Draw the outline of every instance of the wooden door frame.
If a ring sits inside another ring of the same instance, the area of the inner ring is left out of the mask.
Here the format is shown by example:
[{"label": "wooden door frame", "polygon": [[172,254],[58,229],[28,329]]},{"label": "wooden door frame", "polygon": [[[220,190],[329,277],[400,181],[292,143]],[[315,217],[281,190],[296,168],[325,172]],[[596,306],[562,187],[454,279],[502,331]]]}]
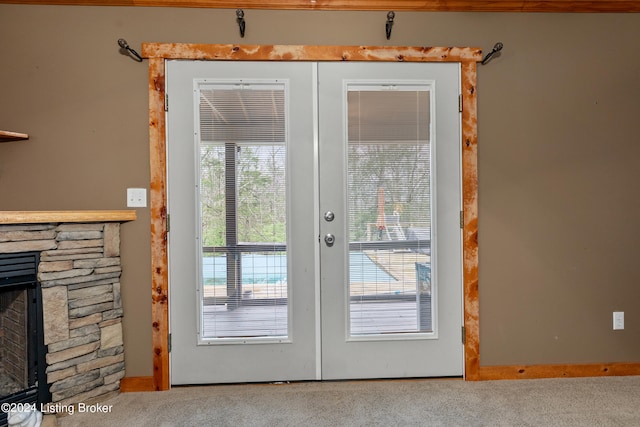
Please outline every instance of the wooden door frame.
[{"label": "wooden door frame", "polygon": [[462,113],[462,139],[463,254],[464,346],[465,380],[480,380],[479,351],[478,249],[477,229],[478,223],[477,136],[477,109],[476,66],[482,59],[481,48],[457,47],[406,47],[338,46],[174,44],[145,43],[142,47],[142,56],[149,60],[149,122],[150,144],[150,183],[152,298],[153,389],[158,390],[170,389],[169,370],[168,276],[167,215],[167,174],[165,96],[165,61],[169,59],[202,60],[301,61],[457,62],[461,64]]}]

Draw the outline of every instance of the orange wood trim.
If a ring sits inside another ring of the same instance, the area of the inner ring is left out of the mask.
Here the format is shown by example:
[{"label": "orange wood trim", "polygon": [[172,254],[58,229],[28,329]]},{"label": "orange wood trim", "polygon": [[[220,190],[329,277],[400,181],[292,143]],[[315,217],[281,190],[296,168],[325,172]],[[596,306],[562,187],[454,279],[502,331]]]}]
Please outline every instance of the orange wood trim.
[{"label": "orange wood trim", "polygon": [[154,383],[156,391],[169,389],[168,320],[168,294],[166,222],[166,158],[164,102],[165,86],[164,59],[235,60],[342,61],[346,60],[367,61],[421,61],[462,62],[463,111],[462,115],[463,159],[463,205],[465,220],[463,231],[464,280],[464,322],[467,332],[465,348],[465,375],[468,380],[479,380],[479,312],[477,271],[478,265],[477,216],[477,116],[476,63],[482,59],[482,51],[478,48],[367,47],[323,46],[257,46],[166,44],[145,43],[142,48],[143,56],[149,57],[149,96],[151,171],[151,182],[152,286],[152,331]]},{"label": "orange wood trim", "polygon": [[556,378],[618,376],[640,375],[640,363],[602,363],[600,364],[578,364],[556,365],[538,365],[506,366],[481,366],[479,370],[479,379],[484,380],[529,379]]},{"label": "orange wood trim", "polygon": [[164,59],[150,59],[149,64],[149,121],[150,143],[150,168],[151,172],[150,195],[151,228],[152,310],[153,377],[155,390],[167,390],[171,387],[169,383],[168,324],[168,278],[166,172],[165,116],[164,108],[165,82]]},{"label": "orange wood trim", "polygon": [[594,13],[603,12],[640,12],[640,2],[636,0],[477,0],[318,0],[314,1],[306,0],[277,0],[273,1],[257,0],[241,0],[237,1],[227,0],[0,0],[0,3],[43,5],[135,6],[184,7],[232,9],[240,8],[251,9],[328,10],[435,11],[492,12],[590,12]]},{"label": "orange wood trim", "polygon": [[478,276],[478,188],[477,165],[477,107],[476,62],[464,62],[461,66],[462,93],[463,97],[462,124],[462,153],[463,241],[463,278],[465,345],[465,378],[469,380],[479,380],[478,372],[480,360]]},{"label": "orange wood trim", "polygon": [[7,131],[1,131],[0,129],[0,142],[6,142],[13,141],[26,140],[30,138],[27,134]]},{"label": "orange wood trim", "polygon": [[69,223],[90,222],[124,222],[136,220],[137,214],[135,210],[89,210],[87,211],[0,211],[0,224],[19,224],[42,223],[56,223],[65,222]]},{"label": "orange wood trim", "polygon": [[369,46],[313,46],[291,45],[217,45],[172,43],[174,44],[142,43],[142,56],[149,58],[213,60],[292,61],[298,60],[313,61],[385,61],[406,62],[451,61],[455,62],[470,61],[482,61],[482,52],[480,48],[458,47],[391,47]]},{"label": "orange wood trim", "polygon": [[120,380],[120,392],[139,392],[156,391],[154,377],[148,376],[150,377],[125,377]]}]

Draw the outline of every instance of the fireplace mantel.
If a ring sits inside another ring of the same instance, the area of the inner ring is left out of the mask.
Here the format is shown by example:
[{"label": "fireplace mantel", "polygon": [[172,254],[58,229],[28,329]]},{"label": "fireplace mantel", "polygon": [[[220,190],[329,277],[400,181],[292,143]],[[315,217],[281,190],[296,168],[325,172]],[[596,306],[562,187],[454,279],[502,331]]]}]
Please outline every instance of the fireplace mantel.
[{"label": "fireplace mantel", "polygon": [[88,210],[72,211],[68,211],[0,211],[0,224],[22,224],[45,223],[77,223],[100,222],[124,222],[136,220],[136,210]]}]

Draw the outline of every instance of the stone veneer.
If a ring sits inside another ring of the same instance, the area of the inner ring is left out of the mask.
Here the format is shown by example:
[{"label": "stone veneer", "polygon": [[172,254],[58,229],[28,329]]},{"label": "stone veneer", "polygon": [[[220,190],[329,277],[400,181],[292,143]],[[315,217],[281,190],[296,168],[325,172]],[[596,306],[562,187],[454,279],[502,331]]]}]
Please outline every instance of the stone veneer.
[{"label": "stone veneer", "polygon": [[53,402],[65,405],[106,399],[119,392],[120,380],[125,376],[122,325],[123,312],[120,294],[120,224],[111,222],[101,223],[65,223],[10,225],[0,225],[0,253],[40,252],[40,263],[38,269],[38,278],[42,288],[44,319],[44,334],[46,347],[47,379]]}]

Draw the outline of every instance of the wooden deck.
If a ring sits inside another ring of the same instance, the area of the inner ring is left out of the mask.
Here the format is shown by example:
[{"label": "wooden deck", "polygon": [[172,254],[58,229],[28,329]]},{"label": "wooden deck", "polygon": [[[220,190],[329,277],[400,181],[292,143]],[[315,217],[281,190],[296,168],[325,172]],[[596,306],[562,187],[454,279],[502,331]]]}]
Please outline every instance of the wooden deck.
[{"label": "wooden deck", "polygon": [[[422,304],[419,320],[416,297],[416,263],[430,263],[430,255],[408,251],[378,250],[368,250],[364,252],[386,278],[370,280],[372,276],[365,274],[360,274],[366,281],[351,281],[350,286],[351,303],[350,314],[352,335],[361,335],[418,332],[418,323],[421,323],[421,332],[430,332],[432,327],[430,296],[423,297],[428,299],[428,305]],[[220,337],[280,337],[287,336],[287,283],[275,284],[244,284],[242,288],[244,304],[233,310],[228,310],[225,304],[227,294],[227,286],[204,286],[205,299],[203,336],[207,338]],[[370,267],[363,263],[363,271]]]},{"label": "wooden deck", "polygon": [[397,280],[401,282],[410,282],[415,286],[416,271],[415,263],[430,263],[430,256],[428,255],[415,252],[383,251],[365,251],[365,254],[380,268],[392,276]]},{"label": "wooden deck", "polygon": [[[387,293],[402,294],[414,293],[416,289],[416,263],[430,263],[430,255],[413,252],[398,252],[382,250],[380,251],[368,251],[364,252],[376,265],[380,269],[393,277],[394,281],[352,281],[350,285],[350,296],[385,294]],[[287,283],[277,283],[275,284],[243,284],[243,291],[253,299],[268,298],[287,298]],[[204,286],[204,297],[213,301],[213,298],[224,298],[228,295],[226,286]]]},{"label": "wooden deck", "polygon": [[[287,305],[257,306],[245,305],[229,311],[224,305],[204,306],[204,323],[203,334],[204,338],[225,337],[287,337]],[[417,302],[409,301],[351,302],[351,335],[383,334],[417,332],[418,321]],[[428,317],[428,321],[423,320],[421,332],[430,332],[432,323],[430,317],[430,307],[421,314]]]}]

